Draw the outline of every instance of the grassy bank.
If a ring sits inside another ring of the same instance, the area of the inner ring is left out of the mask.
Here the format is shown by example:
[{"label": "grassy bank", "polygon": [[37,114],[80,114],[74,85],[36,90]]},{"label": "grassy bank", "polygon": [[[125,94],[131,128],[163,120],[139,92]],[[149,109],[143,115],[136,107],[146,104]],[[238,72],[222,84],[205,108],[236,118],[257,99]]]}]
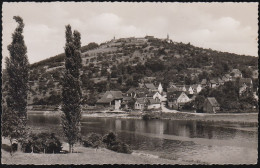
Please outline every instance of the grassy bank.
[{"label": "grassy bank", "polygon": [[[42,165],[63,164],[120,164],[194,164],[194,163],[176,160],[171,160],[159,158],[152,156],[135,153],[131,154],[127,154],[117,153],[104,148],[99,149],[87,148],[80,146],[75,146],[75,153],[59,154],[43,154],[29,153],[15,152],[13,156],[11,156],[7,149],[7,147],[9,144],[7,140],[2,138],[2,150],[1,148],[2,156],[2,164],[23,164],[21,165],[28,164]],[[63,148],[65,150],[69,147],[65,144]]]},{"label": "grassy bank", "polygon": [[197,113],[187,113],[179,112],[177,113],[162,113],[161,115],[161,119],[170,119],[189,120],[210,121],[219,122],[224,122],[243,123],[258,123],[258,113],[240,113],[242,114],[236,113],[237,114],[231,113],[223,113],[215,114]]}]

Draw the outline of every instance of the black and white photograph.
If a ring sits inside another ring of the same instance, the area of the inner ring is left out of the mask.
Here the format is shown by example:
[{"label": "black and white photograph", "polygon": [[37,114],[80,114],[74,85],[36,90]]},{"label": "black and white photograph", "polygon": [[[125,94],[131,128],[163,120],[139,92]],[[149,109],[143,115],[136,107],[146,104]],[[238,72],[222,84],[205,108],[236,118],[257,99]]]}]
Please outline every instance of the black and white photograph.
[{"label": "black and white photograph", "polygon": [[1,155],[1,164],[8,165],[145,165],[256,165],[258,161],[258,117],[259,113],[258,96],[259,81],[258,76],[258,2],[191,2],[187,3],[175,2],[94,2],[6,2],[2,2],[2,50]]}]

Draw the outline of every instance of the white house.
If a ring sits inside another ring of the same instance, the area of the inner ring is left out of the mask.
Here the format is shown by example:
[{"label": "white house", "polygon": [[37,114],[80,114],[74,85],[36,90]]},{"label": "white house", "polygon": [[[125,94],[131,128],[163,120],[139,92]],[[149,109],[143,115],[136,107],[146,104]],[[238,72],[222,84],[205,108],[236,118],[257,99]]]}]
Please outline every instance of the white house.
[{"label": "white house", "polygon": [[160,102],[157,101],[153,99],[149,99],[149,103],[147,107],[147,109],[159,109],[161,106]]},{"label": "white house", "polygon": [[179,91],[175,91],[173,92],[167,92],[167,98],[168,106],[171,108],[177,109],[181,108],[184,104],[191,101],[191,99],[184,93],[186,92]]},{"label": "white house", "polygon": [[162,96],[161,95],[159,92],[157,92],[153,95],[153,99],[157,101],[160,101]]},{"label": "white house", "polygon": [[186,90],[188,93],[189,94],[194,94],[194,91],[192,87],[190,86],[186,86]]},{"label": "white house", "polygon": [[158,87],[158,92],[161,94],[163,92],[163,88],[161,84],[161,82]]},{"label": "white house", "polygon": [[200,93],[201,89],[202,91],[202,86],[199,84],[194,84],[196,85],[192,85],[192,87],[194,94],[196,94]]}]

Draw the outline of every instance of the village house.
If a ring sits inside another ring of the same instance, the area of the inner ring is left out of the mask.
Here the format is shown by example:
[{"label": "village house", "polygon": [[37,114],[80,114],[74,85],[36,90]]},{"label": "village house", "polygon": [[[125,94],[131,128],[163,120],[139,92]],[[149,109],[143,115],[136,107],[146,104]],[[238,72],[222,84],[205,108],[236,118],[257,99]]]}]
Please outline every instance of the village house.
[{"label": "village house", "polygon": [[195,85],[191,85],[192,89],[193,89],[193,93],[196,94],[200,93],[202,89],[201,84],[193,84]]},{"label": "village house", "polygon": [[157,109],[161,108],[161,106],[160,102],[157,101],[153,99],[148,99],[148,104],[147,109]]},{"label": "village house", "polygon": [[99,106],[107,107],[111,107],[115,109],[116,110],[117,110],[121,107],[121,103],[123,99],[122,92],[120,91],[106,91],[106,93],[98,100],[96,104]]},{"label": "village house", "polygon": [[185,86],[186,88],[187,94],[193,95],[194,94],[194,90],[193,90],[192,86]]},{"label": "village house", "polygon": [[207,79],[202,79],[201,84],[201,85],[203,88],[207,86],[208,82],[207,84]]},{"label": "village house", "polygon": [[136,110],[144,110],[145,109],[145,105],[146,107],[148,104],[147,98],[137,98],[134,106]]},{"label": "village house", "polygon": [[127,109],[130,107],[128,105],[129,101],[130,101],[134,98],[130,97],[128,97],[124,96],[121,104],[121,108]]},{"label": "village house", "polygon": [[168,90],[167,88],[167,99],[168,107],[174,109],[178,109],[182,108],[182,106],[186,103],[190,101],[190,98],[184,93],[186,92],[180,91],[173,91],[172,93],[171,89],[173,88],[169,88]]},{"label": "village house", "polygon": [[207,97],[204,102],[203,107],[203,112],[208,113],[215,113],[219,111],[220,110],[220,106],[216,99],[213,97]]},{"label": "village house", "polygon": [[218,84],[214,79],[212,79],[208,81],[208,84],[210,88],[216,88]]},{"label": "village house", "polygon": [[141,96],[146,97],[144,96],[150,92],[146,89],[144,88],[143,88],[130,88],[126,93],[126,95],[134,98],[139,97],[143,97]]},{"label": "village house", "polygon": [[163,91],[163,88],[161,84],[161,82],[158,87],[158,91],[161,95]]},{"label": "village house", "polygon": [[145,83],[144,85],[143,83],[143,88],[147,89],[149,92],[156,91],[157,91],[157,89],[153,83]]}]

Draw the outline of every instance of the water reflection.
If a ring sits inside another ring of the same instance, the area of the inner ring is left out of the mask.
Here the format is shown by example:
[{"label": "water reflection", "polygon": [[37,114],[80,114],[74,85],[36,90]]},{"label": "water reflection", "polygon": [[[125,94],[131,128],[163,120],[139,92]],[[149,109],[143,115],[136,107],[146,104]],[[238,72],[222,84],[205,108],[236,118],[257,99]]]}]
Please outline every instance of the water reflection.
[{"label": "water reflection", "polygon": [[[236,158],[231,161],[235,163],[241,160],[245,161],[248,160],[257,159],[257,151],[258,133],[254,126],[243,124],[227,124],[207,122],[197,121],[164,120],[155,120],[147,121],[132,119],[97,118],[90,118],[84,117],[82,120],[82,127],[81,131],[83,136],[84,136],[91,132],[99,133],[103,135],[110,131],[114,131],[118,134],[119,139],[127,143],[135,150],[139,150],[153,152],[165,158],[176,159],[178,158],[195,159],[206,162],[208,157],[211,163],[221,163],[221,161],[227,161],[225,157],[232,157]],[[60,116],[36,115],[28,115],[29,119],[28,123],[32,128],[33,130],[54,132],[62,137],[62,129],[60,125]],[[246,128],[246,130],[240,129],[242,128]]]}]

